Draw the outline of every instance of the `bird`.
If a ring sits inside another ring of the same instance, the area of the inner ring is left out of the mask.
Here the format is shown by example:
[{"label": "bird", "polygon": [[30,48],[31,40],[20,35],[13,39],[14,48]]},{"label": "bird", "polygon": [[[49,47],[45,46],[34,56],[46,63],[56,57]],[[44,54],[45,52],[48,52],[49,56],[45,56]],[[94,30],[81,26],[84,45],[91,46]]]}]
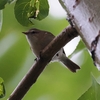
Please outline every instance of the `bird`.
[{"label": "bird", "polygon": [[[32,50],[32,51],[37,58],[40,56],[40,52],[56,37],[50,32],[34,28],[33,28],[31,29],[30,29],[26,32],[21,32],[25,34],[29,44]],[[66,55],[63,48],[62,48],[52,57],[52,61],[58,61],[59,62],[60,61],[64,66],[65,64],[65,68],[66,66],[70,71],[74,72],[78,71],[76,70],[81,68],[67,57],[66,56]]]}]

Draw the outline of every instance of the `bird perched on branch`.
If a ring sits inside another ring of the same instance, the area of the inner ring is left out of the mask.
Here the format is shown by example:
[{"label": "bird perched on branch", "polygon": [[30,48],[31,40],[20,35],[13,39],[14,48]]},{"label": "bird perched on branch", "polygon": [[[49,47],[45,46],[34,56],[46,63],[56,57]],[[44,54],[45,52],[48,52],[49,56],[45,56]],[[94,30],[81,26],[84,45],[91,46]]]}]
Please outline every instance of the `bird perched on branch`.
[{"label": "bird perched on branch", "polygon": [[[52,33],[45,31],[44,31],[37,29],[33,28],[33,29],[28,30],[30,31],[24,32],[23,32],[26,36],[30,46],[33,52],[36,56],[37,57],[41,56],[40,55],[40,52],[52,41],[55,37]],[[53,56],[52,61],[58,61],[62,62],[65,66],[73,72],[76,72],[77,69],[80,69],[80,67],[76,64],[66,57],[65,53],[63,48],[62,48]]]}]

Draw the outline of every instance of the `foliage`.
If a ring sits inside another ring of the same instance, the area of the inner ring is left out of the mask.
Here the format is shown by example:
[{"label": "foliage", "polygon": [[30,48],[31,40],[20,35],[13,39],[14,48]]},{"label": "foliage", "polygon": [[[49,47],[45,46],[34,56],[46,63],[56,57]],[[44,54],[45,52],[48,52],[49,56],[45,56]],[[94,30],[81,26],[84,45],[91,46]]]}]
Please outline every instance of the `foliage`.
[{"label": "foliage", "polygon": [[[2,93],[4,97],[5,91],[3,86],[5,85],[6,89],[7,90],[5,98],[2,98],[2,100],[7,100],[7,99],[10,95],[10,94],[14,89],[22,78],[27,72],[33,63],[35,57],[32,54],[29,48],[29,46],[23,34],[20,33],[24,30],[27,30],[27,28],[22,26],[29,26],[28,29],[32,27],[31,25],[33,20],[31,19],[34,19],[34,27],[41,29],[50,31],[56,35],[62,31],[68,24],[65,19],[55,19],[50,16],[47,17],[49,9],[48,3],[47,0],[42,0],[43,2],[40,1],[36,3],[37,0],[1,0],[0,3],[0,9],[5,9],[2,11],[0,11],[0,29],[2,29],[0,33],[0,77],[2,77],[5,82],[5,84],[1,84],[3,92]],[[100,73],[95,67],[89,54],[82,41],[80,41],[76,49],[72,54],[70,58],[74,59],[81,67],[81,68],[77,73],[73,73],[71,72],[67,69],[63,67],[61,67],[62,65],[58,63],[52,63],[48,65],[37,81],[25,96],[24,100],[58,100],[76,100],[80,98],[79,100],[86,100],[90,95],[93,88],[98,89],[91,93],[93,93],[92,96],[96,95],[96,93],[100,90],[97,90],[100,88],[99,84],[96,83],[95,79],[93,79],[93,83],[91,87],[91,72],[99,82]],[[7,3],[11,3],[8,6]],[[38,11],[39,9],[39,13],[35,13]]]},{"label": "foliage", "polygon": [[2,20],[3,22],[2,15],[2,11],[0,9],[0,30],[1,32],[2,24]]},{"label": "foliage", "polygon": [[5,4],[6,4],[8,0],[0,0],[0,9],[4,9],[5,8]]},{"label": "foliage", "polygon": [[[49,10],[49,6],[47,0],[41,0],[43,1],[39,0],[17,0],[14,8],[15,16],[19,23],[23,25],[24,26],[28,26],[32,24],[31,19],[32,18],[39,20],[41,20],[45,18],[46,17],[47,17]],[[7,2],[8,1],[10,3],[14,0],[8,0],[10,1],[7,0],[1,0],[0,3],[0,9],[2,9],[6,6],[5,5]]]},{"label": "foliage", "polygon": [[4,82],[2,78],[0,76],[0,98],[4,97],[5,93],[5,91]]},{"label": "foliage", "polygon": [[93,76],[92,79],[92,84],[90,88],[77,100],[99,100],[100,98],[100,93],[99,95],[100,91],[100,86],[95,80]]}]

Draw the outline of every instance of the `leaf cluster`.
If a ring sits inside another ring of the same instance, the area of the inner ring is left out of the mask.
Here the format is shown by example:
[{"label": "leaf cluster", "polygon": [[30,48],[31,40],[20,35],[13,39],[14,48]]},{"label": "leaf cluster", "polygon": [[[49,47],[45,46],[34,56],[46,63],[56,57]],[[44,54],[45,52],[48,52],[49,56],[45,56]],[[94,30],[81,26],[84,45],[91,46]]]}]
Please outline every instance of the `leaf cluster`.
[{"label": "leaf cluster", "polygon": [[14,10],[15,16],[17,20],[21,25],[25,26],[29,26],[33,24],[31,20],[34,19],[41,20],[48,16],[49,8],[48,1],[46,0],[15,0],[17,1],[13,0],[1,0],[0,3],[0,10],[4,9],[7,3],[12,4],[10,3],[15,2],[15,5]]}]

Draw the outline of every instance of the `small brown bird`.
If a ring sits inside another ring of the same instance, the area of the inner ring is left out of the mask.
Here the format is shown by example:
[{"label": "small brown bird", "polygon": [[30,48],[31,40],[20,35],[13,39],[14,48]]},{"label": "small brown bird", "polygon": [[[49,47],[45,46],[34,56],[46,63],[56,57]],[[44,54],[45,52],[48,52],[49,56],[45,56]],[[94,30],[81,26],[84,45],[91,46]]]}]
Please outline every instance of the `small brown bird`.
[{"label": "small brown bird", "polygon": [[[37,29],[33,28],[33,29],[28,30],[30,31],[24,32],[23,32],[26,36],[29,43],[33,52],[36,56],[37,57],[39,57],[41,51],[53,40],[55,36],[51,33],[50,32],[44,31]],[[76,64],[66,57],[65,53],[63,48],[61,48],[54,56],[52,59],[52,61],[60,61],[61,62],[73,72],[76,72],[77,69],[80,69],[80,67]]]}]

